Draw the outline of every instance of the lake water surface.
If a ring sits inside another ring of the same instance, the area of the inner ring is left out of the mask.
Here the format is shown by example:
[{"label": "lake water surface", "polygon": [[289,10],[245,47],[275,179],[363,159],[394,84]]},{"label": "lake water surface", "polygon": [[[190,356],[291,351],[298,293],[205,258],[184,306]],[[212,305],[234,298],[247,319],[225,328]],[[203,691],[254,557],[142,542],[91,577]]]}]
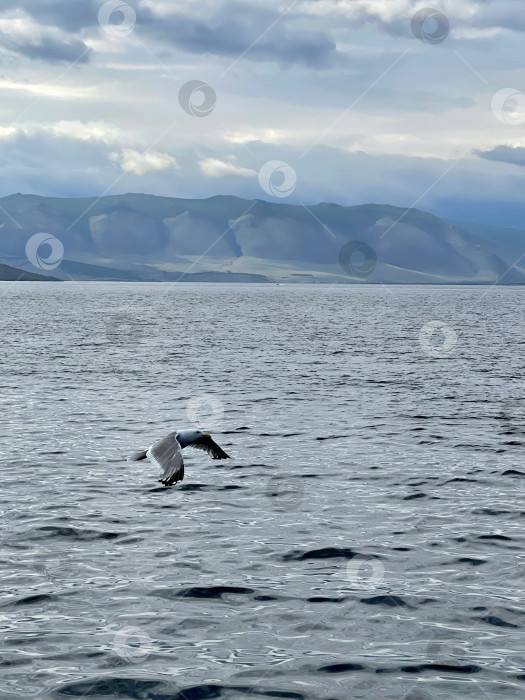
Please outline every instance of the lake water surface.
[{"label": "lake water surface", "polygon": [[[275,699],[297,700],[523,698],[525,691],[525,463],[525,343],[523,329],[525,290],[519,288],[68,283],[0,283],[4,333],[0,355],[2,419],[0,423],[1,492],[0,698],[10,700],[138,698],[142,700]],[[193,425],[209,430],[232,459],[216,463],[199,451],[185,449],[186,479],[175,488],[162,488],[156,468],[146,462],[127,464],[126,455],[175,429]]]}]

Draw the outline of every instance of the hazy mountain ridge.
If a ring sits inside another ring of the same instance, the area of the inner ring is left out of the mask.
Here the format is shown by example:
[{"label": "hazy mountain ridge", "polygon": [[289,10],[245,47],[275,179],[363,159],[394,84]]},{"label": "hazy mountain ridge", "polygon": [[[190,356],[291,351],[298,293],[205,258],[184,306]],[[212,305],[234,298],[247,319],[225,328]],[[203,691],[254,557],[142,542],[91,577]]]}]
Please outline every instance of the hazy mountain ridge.
[{"label": "hazy mountain ridge", "polygon": [[0,281],[10,281],[14,282],[23,281],[62,281],[55,277],[44,275],[19,269],[5,264],[0,264]]},{"label": "hazy mountain ridge", "polygon": [[[190,200],[135,194],[79,199],[61,199],[19,194],[0,199],[0,260],[36,273],[25,257],[25,244],[32,234],[43,231],[59,238],[65,250],[63,263],[51,273],[65,279],[178,280],[230,281],[309,280],[334,282],[433,283],[494,283],[500,279],[503,283],[524,284],[524,270],[515,267],[509,271],[509,259],[518,260],[520,242],[525,249],[525,233],[521,242],[518,232],[509,233],[498,248],[497,234],[477,235],[475,225],[456,225],[416,209],[407,210],[387,205],[368,204],[350,207],[324,203],[309,207],[257,200],[250,201],[231,196],[217,196],[202,200]],[[339,264],[340,251],[347,241],[361,240],[374,251],[378,263],[368,276],[349,276]]]}]

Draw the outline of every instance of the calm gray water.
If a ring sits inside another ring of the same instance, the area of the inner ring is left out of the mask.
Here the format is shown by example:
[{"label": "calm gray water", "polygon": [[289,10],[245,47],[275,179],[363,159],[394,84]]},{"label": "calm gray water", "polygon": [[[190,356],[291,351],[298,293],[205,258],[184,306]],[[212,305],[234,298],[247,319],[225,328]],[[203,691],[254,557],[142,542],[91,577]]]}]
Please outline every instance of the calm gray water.
[{"label": "calm gray water", "polygon": [[[0,292],[4,320],[1,365],[2,551],[0,697],[13,700],[138,698],[156,700],[254,699],[337,700],[392,698],[522,698],[525,690],[524,499],[523,493],[525,429],[523,308],[525,288],[349,287],[85,283],[81,284],[1,283]],[[145,462],[127,464],[126,455],[177,428],[192,427],[191,418],[209,430],[233,459],[216,463],[199,451],[186,449],[186,479],[178,487],[162,488],[156,468]],[[445,331],[428,332],[430,322],[446,323]]]}]

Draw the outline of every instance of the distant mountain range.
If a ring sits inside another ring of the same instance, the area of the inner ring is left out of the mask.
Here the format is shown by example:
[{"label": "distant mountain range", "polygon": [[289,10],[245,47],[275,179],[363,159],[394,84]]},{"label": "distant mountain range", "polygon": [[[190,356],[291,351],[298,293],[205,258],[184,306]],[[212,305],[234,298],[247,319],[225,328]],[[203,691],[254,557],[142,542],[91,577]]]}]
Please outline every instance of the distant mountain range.
[{"label": "distant mountain range", "polygon": [[[373,204],[348,207],[326,203],[306,207],[282,202],[250,201],[231,196],[216,196],[201,201],[132,194],[84,199],[60,199],[18,194],[0,199],[0,262],[33,274],[50,275],[60,279],[107,280],[279,282],[481,284],[525,284],[525,232],[443,220],[420,210]],[[26,254],[26,245],[33,235],[43,232],[59,239],[65,252],[58,268],[46,265],[49,254],[45,241],[38,252],[43,268],[30,263]],[[0,269],[1,280],[11,272]]]},{"label": "distant mountain range", "polygon": [[0,281],[11,281],[15,282],[20,281],[63,281],[58,278],[54,277],[26,271],[3,264],[0,264]]}]

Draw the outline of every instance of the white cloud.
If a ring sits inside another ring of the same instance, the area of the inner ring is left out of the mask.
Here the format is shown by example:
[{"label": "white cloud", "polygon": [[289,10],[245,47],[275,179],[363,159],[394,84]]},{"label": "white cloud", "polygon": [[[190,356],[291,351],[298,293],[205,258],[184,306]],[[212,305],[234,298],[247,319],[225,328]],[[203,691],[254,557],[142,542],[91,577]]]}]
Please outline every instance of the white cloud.
[{"label": "white cloud", "polygon": [[58,99],[86,99],[95,95],[95,89],[88,87],[73,87],[58,83],[41,83],[21,82],[6,80],[0,80],[0,90],[7,90],[30,93],[40,97],[48,97]]},{"label": "white cloud", "polygon": [[253,142],[274,143],[284,143],[290,135],[291,137],[293,132],[287,133],[282,130],[269,129],[265,129],[257,132],[235,132],[227,134],[224,138],[227,142],[242,145]]},{"label": "white cloud", "polygon": [[93,141],[105,143],[112,143],[122,141],[123,135],[121,130],[102,121],[96,122],[66,121],[62,121],[43,127],[43,129],[52,133],[57,136],[64,136],[83,141]]},{"label": "white cloud", "polygon": [[[349,19],[356,20],[374,18],[386,23],[410,18],[416,11],[431,6],[427,0],[307,0],[300,5],[301,9],[307,13],[325,17],[330,16],[343,16]],[[468,19],[476,15],[479,10],[478,4],[472,0],[441,0],[437,8],[443,12],[449,17]]]},{"label": "white cloud", "polygon": [[8,127],[0,127],[0,140],[7,140],[12,138],[15,137],[18,132],[17,128],[14,126],[10,126]]},{"label": "white cloud", "polygon": [[486,27],[482,28],[470,27],[460,27],[454,31],[454,37],[459,40],[463,39],[467,40],[486,39],[491,39],[502,33],[502,28],[497,26],[493,27]]},{"label": "white cloud", "polygon": [[205,176],[217,178],[234,175],[234,176],[251,177],[255,177],[258,173],[254,170],[239,166],[234,161],[234,159],[231,155],[229,161],[224,161],[214,158],[208,158],[199,162],[199,166],[201,171]]},{"label": "white cloud", "polygon": [[98,122],[84,122],[77,120],[75,121],[62,121],[45,124],[15,124],[0,128],[0,140],[8,140],[20,135],[31,137],[48,134],[60,138],[69,138],[74,140],[104,143],[122,143],[124,139],[129,139],[129,135],[124,134],[121,130],[102,121]]},{"label": "white cloud", "polygon": [[166,170],[176,170],[180,169],[176,159],[168,154],[155,151],[150,151],[140,152],[133,149],[123,149],[121,153],[111,153],[110,159],[116,161],[120,161],[120,166],[123,172],[130,173],[140,176],[150,172],[154,172]]}]

